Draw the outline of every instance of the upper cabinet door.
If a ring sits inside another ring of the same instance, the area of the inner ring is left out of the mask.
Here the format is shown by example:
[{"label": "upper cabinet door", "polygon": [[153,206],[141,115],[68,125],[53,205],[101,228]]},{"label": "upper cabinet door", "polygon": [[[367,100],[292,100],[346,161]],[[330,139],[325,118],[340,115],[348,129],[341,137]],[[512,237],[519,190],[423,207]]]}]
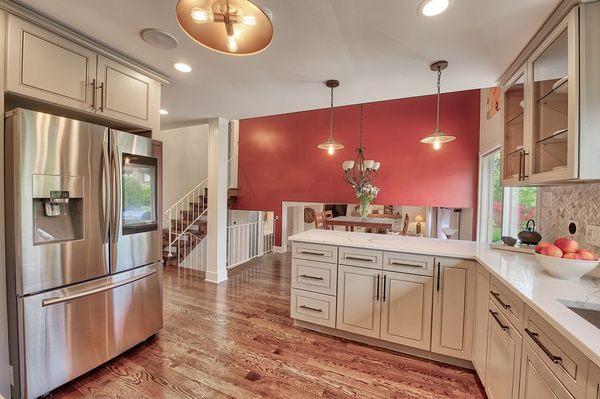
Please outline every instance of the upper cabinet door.
[{"label": "upper cabinet door", "polygon": [[476,264],[472,261],[446,258],[436,258],[436,268],[434,278],[433,324],[432,333],[431,351],[437,353],[463,359],[470,360],[471,356],[474,310]]},{"label": "upper cabinet door", "polygon": [[529,101],[526,95],[526,81],[527,77],[526,66],[519,71],[503,89],[504,111],[502,150],[501,165],[502,163],[502,182],[504,186],[516,185],[520,185],[528,179],[527,160],[530,150],[528,141],[527,128],[529,120],[525,111],[526,105]]},{"label": "upper cabinet door", "polygon": [[160,83],[130,68],[103,56],[98,56],[97,74],[98,78],[97,86],[98,96],[98,114],[118,120],[129,122],[144,127],[158,126],[160,99]]},{"label": "upper cabinet door", "polygon": [[532,136],[531,173],[530,180],[532,184],[578,178],[579,94],[579,39],[578,10],[576,7],[562,22],[531,57],[528,68],[531,83],[530,92],[532,99],[530,106],[532,118]]},{"label": "upper cabinet door", "polygon": [[94,112],[93,83],[96,73],[96,65],[97,57],[96,53],[71,41],[10,14],[8,20],[7,59],[6,83],[7,91],[89,112]]}]

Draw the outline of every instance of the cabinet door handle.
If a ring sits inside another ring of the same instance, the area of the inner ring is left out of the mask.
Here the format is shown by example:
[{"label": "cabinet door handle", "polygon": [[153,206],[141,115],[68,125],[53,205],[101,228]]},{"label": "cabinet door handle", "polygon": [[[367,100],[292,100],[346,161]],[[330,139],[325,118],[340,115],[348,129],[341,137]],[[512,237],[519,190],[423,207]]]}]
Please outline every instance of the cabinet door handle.
[{"label": "cabinet door handle", "polygon": [[299,252],[302,254],[304,254],[318,256],[325,256],[325,254],[323,253],[318,252],[306,251],[301,250]]},{"label": "cabinet door handle", "polygon": [[381,275],[377,274],[376,291],[376,300],[379,301],[380,289],[380,276]]},{"label": "cabinet door handle", "polygon": [[491,310],[489,310],[489,312],[496,321],[502,330],[505,331],[509,330],[510,327],[506,325],[503,325],[501,321],[498,317],[498,313]]},{"label": "cabinet door handle", "polygon": [[436,290],[439,291],[440,291],[440,287],[441,269],[441,264],[439,261],[437,264],[437,275]]},{"label": "cabinet door handle", "polygon": [[356,256],[349,255],[345,255],[344,258],[350,260],[354,260],[370,262],[374,262],[375,260],[371,258],[360,257]]},{"label": "cabinet door handle", "polygon": [[301,274],[300,277],[303,278],[311,279],[316,280],[324,280],[323,277],[318,277],[309,275]]},{"label": "cabinet door handle", "polygon": [[92,81],[91,85],[92,87],[92,105],[91,105],[93,110],[96,110],[96,80],[95,77]]},{"label": "cabinet door handle", "polygon": [[313,308],[308,306],[302,305],[300,305],[300,308],[313,311],[318,312],[323,312],[322,309]]},{"label": "cabinet door handle", "polygon": [[520,151],[519,154],[519,175],[518,180],[521,181],[523,180],[523,151]]},{"label": "cabinet door handle", "polygon": [[522,152],[522,180],[524,181],[530,176],[526,175],[526,156],[530,155],[524,149]]},{"label": "cabinet door handle", "polygon": [[385,303],[386,297],[386,283],[387,275],[384,274],[383,279],[383,295],[382,299]]},{"label": "cabinet door handle", "polygon": [[558,364],[562,366],[562,358],[558,356],[553,355],[548,348],[546,348],[544,344],[540,341],[539,336],[539,334],[531,331],[527,328],[525,328],[525,331],[530,337],[550,359],[553,363]]},{"label": "cabinet door handle", "polygon": [[99,87],[100,91],[100,107],[99,109],[102,113],[104,110],[104,105],[105,99],[104,101],[105,91],[105,87],[104,82],[101,82]]},{"label": "cabinet door handle", "polygon": [[491,291],[490,292],[490,293],[498,302],[504,309],[510,309],[511,307],[511,306],[503,302],[500,297],[499,293],[498,293]]}]

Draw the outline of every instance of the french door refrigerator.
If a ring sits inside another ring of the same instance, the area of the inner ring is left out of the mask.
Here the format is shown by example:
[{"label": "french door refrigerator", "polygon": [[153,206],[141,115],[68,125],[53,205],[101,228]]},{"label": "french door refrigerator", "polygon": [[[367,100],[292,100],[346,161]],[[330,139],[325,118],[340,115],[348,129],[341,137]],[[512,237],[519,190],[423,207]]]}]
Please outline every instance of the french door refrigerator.
[{"label": "french door refrigerator", "polygon": [[158,159],[152,154],[151,139],[84,122],[17,108],[7,114],[5,140],[6,242],[9,301],[9,323],[14,397],[31,398],[41,395],[98,366],[158,332],[162,327],[162,288],[161,237],[159,212]]}]

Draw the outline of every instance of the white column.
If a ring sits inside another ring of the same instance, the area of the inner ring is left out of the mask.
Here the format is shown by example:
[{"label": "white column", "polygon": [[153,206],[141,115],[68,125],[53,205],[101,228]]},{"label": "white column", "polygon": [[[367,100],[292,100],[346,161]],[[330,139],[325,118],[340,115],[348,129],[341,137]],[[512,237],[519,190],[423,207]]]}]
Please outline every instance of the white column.
[{"label": "white column", "polygon": [[227,250],[227,222],[228,170],[228,121],[220,117],[210,120],[209,125],[208,164],[208,233],[207,238],[208,250],[206,274],[206,282],[218,283],[227,280],[226,258]]}]

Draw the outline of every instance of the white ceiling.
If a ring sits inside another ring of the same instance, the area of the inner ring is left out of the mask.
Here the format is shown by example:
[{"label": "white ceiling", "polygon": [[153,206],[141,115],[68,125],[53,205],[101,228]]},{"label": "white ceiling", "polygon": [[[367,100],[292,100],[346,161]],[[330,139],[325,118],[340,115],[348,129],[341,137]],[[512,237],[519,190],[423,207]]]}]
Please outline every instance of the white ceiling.
[{"label": "white ceiling", "polygon": [[[272,10],[275,35],[271,46],[257,56],[235,57],[213,52],[194,42],[180,29],[175,17],[176,0],[18,0],[18,2],[119,51],[169,76],[172,83],[163,89],[162,106],[170,112],[163,120],[163,127],[190,124],[208,117],[221,116],[234,119],[327,107],[330,94],[322,82],[330,78],[338,78],[342,84],[336,91],[336,106],[435,93],[435,75],[428,67],[433,60],[446,59],[451,63],[442,80],[443,92],[492,86],[561,0],[457,0],[445,14],[431,18],[417,16],[418,0],[255,0],[256,4]],[[164,29],[176,37],[181,45],[175,50],[154,49],[141,40],[139,31],[149,27]],[[194,68],[191,74],[182,74],[171,68],[174,61],[185,61]]]}]

